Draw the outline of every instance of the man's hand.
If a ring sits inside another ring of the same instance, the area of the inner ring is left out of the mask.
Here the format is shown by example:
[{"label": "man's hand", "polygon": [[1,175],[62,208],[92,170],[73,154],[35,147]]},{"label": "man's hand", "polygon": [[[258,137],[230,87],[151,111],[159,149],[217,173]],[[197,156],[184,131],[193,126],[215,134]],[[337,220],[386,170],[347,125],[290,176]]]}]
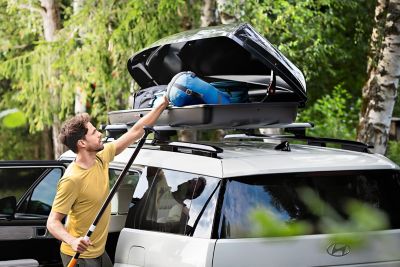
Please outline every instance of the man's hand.
[{"label": "man's hand", "polygon": [[168,97],[164,95],[161,101],[157,103],[155,107],[143,117],[137,121],[134,125],[128,132],[124,134],[114,142],[116,149],[116,156],[120,153],[132,143],[138,140],[143,136],[144,132],[143,127],[148,125],[149,127],[153,126],[163,111],[168,107],[169,103]]},{"label": "man's hand", "polygon": [[167,106],[171,103],[170,102],[165,94],[162,98],[162,100],[156,104],[156,108],[158,106],[163,106],[164,108],[169,107]]},{"label": "man's hand", "polygon": [[74,238],[69,244],[73,250],[77,252],[82,253],[87,250],[88,246],[92,245],[92,243],[89,238],[87,241],[84,237],[80,237],[78,238]]}]

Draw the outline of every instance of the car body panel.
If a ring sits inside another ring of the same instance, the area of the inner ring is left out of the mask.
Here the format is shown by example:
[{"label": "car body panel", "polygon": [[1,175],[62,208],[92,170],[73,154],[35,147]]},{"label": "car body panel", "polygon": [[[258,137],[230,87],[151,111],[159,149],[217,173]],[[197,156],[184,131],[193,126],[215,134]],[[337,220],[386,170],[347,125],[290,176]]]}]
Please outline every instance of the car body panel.
[{"label": "car body panel", "polygon": [[172,234],[124,228],[121,232],[117,247],[117,252],[114,267],[123,267],[128,266],[132,267],[155,266],[194,267],[211,267],[212,265],[215,240],[177,235]]},{"label": "car body panel", "polygon": [[261,173],[287,173],[292,172],[315,171],[347,170],[368,169],[398,169],[398,166],[389,160],[372,154],[334,149],[324,149],[316,147],[295,146],[291,146],[291,152],[269,150],[255,149],[246,152],[246,155],[240,155],[242,150],[238,147],[231,153],[238,155],[223,159],[223,166],[224,172],[223,177],[231,177],[256,174]]},{"label": "car body panel", "polygon": [[337,243],[327,235],[315,235],[288,237],[282,238],[273,237],[269,238],[241,239],[221,239],[217,241],[214,254],[213,267],[219,267],[250,266],[254,267],[269,266],[273,267],[290,266],[306,267],[311,266],[359,266],[382,267],[389,267],[400,266],[400,255],[398,252],[400,245],[400,230],[390,230],[383,232],[360,233],[366,240],[360,246]]}]

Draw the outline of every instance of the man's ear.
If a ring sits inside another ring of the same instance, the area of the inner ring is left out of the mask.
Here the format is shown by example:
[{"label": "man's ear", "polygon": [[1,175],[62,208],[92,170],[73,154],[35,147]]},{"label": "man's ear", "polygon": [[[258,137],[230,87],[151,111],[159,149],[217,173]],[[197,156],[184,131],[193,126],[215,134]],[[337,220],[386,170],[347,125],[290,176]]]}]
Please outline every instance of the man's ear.
[{"label": "man's ear", "polygon": [[82,148],[86,146],[86,144],[84,140],[80,139],[79,141],[78,139],[77,145],[78,147],[82,147]]}]

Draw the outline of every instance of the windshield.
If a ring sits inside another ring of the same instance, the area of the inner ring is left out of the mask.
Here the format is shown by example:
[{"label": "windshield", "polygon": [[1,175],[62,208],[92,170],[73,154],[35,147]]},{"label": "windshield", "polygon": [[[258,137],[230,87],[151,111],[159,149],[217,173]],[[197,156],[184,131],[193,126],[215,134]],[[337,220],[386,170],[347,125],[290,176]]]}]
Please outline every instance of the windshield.
[{"label": "windshield", "polygon": [[[254,222],[249,218],[249,214],[256,208],[263,208],[271,212],[284,222],[306,221],[314,225],[312,234],[322,233],[317,224],[318,217],[328,216],[332,209],[345,221],[349,216],[345,208],[348,201],[355,200],[382,211],[388,216],[389,228],[394,229],[400,228],[400,182],[398,170],[380,170],[372,171],[347,171],[280,174],[262,175],[227,179],[219,227],[219,238],[229,238],[248,237],[254,227]],[[302,194],[304,187],[308,189],[330,208],[322,208],[318,212],[318,216],[306,203]]]}]

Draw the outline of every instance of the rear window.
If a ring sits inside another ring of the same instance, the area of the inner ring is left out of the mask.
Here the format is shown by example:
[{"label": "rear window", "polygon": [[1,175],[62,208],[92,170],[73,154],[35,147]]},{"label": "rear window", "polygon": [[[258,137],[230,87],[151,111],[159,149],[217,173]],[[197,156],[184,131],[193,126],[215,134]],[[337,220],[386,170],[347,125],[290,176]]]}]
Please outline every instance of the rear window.
[{"label": "rear window", "polygon": [[377,170],[375,171],[351,171],[329,172],[297,173],[264,175],[227,179],[219,226],[219,238],[233,238],[248,237],[253,229],[255,224],[249,218],[249,213],[256,208],[264,208],[272,212],[285,222],[304,220],[315,224],[313,234],[321,233],[316,224],[317,219],[315,213],[311,212],[299,194],[299,189],[309,188],[323,201],[335,209],[335,211],[346,219],[345,203],[352,199],[368,204],[386,213],[389,219],[391,229],[400,229],[400,187],[399,170]]}]

